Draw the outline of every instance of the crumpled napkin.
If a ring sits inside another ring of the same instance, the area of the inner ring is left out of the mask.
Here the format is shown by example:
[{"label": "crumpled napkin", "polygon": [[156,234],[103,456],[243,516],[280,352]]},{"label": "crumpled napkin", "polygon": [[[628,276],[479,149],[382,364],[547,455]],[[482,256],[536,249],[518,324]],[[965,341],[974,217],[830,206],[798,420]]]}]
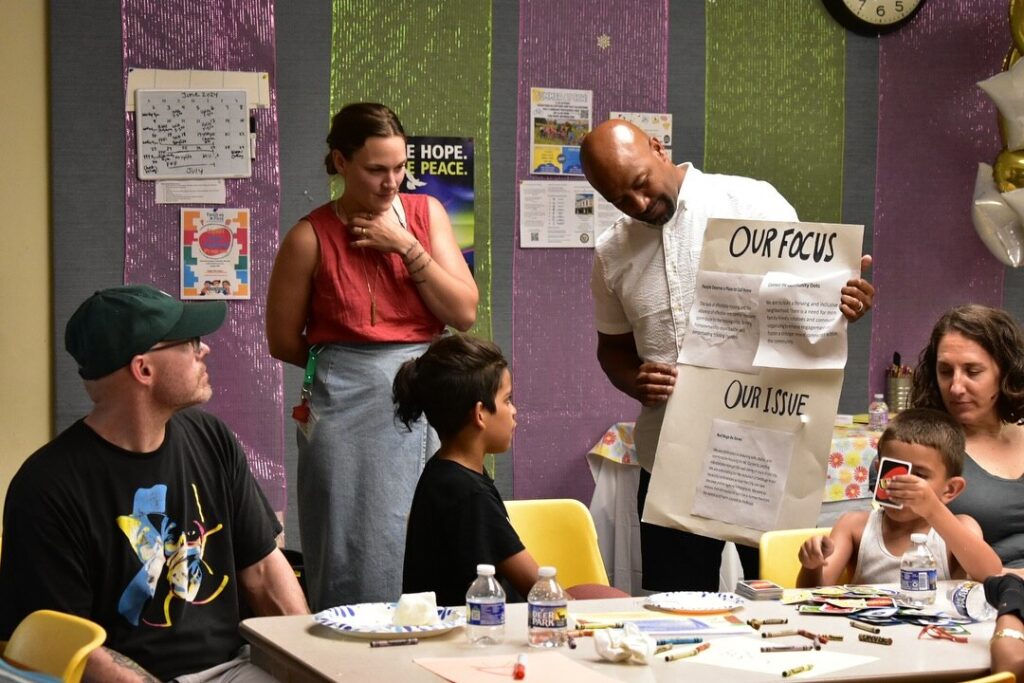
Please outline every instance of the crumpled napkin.
[{"label": "crumpled napkin", "polygon": [[641,632],[635,623],[626,622],[623,629],[611,628],[594,630],[593,637],[596,652],[601,657],[608,660],[618,662],[625,661],[638,664],[649,664],[653,658],[656,647],[655,640]]}]

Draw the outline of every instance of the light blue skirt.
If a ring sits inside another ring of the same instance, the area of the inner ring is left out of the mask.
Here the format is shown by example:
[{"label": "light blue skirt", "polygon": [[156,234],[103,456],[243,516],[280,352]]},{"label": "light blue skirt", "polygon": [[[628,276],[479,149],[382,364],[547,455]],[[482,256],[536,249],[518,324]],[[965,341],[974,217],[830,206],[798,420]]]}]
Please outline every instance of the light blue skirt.
[{"label": "light blue skirt", "polygon": [[393,417],[392,380],[403,362],[421,355],[429,344],[327,344],[319,354],[310,406],[318,418],[308,439],[298,432],[299,449],[297,491],[300,532],[310,606],[315,611],[343,604],[397,600],[400,596],[407,521],[416,484],[427,458],[439,449],[439,439],[422,416],[410,431]]}]

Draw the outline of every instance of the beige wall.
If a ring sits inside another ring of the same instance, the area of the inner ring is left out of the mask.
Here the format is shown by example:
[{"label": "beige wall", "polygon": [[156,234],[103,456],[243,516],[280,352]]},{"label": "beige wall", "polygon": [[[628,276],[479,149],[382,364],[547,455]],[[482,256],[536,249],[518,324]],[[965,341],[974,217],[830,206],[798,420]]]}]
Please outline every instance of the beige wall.
[{"label": "beige wall", "polygon": [[0,447],[0,501],[6,496],[8,483],[24,459],[52,436],[52,362],[50,248],[48,107],[47,90],[48,40],[46,26],[46,3],[41,0],[0,0],[0,90],[5,96],[0,111],[0,202],[5,217],[0,222],[1,263],[0,268]]}]

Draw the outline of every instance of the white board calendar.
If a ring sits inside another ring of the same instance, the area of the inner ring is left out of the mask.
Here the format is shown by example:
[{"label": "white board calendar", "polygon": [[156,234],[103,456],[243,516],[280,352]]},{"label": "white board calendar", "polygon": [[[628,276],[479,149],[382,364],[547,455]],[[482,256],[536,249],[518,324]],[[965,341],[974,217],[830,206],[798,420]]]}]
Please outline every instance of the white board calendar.
[{"label": "white board calendar", "polygon": [[217,178],[251,177],[250,139],[250,119],[246,90],[164,90],[140,89],[136,92],[136,119],[138,166],[138,177],[142,180]]}]

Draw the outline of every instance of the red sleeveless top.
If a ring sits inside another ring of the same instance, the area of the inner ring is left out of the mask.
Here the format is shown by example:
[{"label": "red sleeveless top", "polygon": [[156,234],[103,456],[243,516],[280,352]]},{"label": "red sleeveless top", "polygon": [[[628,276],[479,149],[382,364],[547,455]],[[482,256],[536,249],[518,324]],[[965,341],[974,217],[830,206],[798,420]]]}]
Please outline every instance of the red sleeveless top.
[{"label": "red sleeveless top", "polygon": [[[319,243],[320,260],[313,282],[306,333],[310,344],[345,342],[427,342],[444,330],[444,324],[427,307],[419,295],[399,254],[350,247],[352,239],[346,224],[342,223],[330,202],[313,211],[303,219],[311,223]],[[406,228],[430,254],[428,195],[399,194],[406,216]],[[371,287],[376,305],[376,325],[371,325]]]}]

